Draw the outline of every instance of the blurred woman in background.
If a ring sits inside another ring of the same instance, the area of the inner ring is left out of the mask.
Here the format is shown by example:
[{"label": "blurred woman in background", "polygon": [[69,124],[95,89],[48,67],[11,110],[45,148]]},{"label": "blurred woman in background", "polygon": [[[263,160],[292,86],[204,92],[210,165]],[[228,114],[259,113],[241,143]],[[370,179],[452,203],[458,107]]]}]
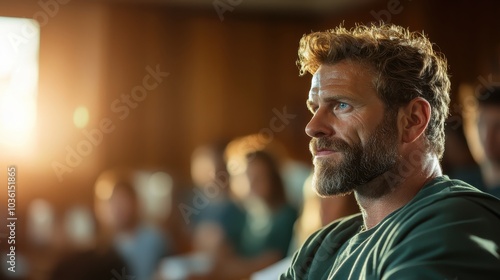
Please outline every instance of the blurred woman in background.
[{"label": "blurred woman in background", "polygon": [[[216,260],[213,270],[205,279],[240,279],[249,277],[252,273],[260,270],[278,261],[287,256],[288,250],[292,237],[294,224],[297,217],[297,211],[287,203],[283,181],[281,177],[279,167],[274,158],[268,153],[264,151],[255,151],[245,154],[245,170],[242,175],[246,179],[237,181],[241,183],[246,182],[248,191],[242,198],[242,204],[246,212],[245,224],[239,241],[232,251]],[[244,188],[243,186],[233,186]]]}]

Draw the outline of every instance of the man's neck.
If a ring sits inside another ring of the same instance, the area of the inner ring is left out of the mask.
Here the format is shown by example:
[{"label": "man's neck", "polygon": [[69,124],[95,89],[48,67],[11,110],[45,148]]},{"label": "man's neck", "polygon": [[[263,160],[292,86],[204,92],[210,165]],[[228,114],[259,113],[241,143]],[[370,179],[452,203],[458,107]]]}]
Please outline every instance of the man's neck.
[{"label": "man's neck", "polygon": [[[371,188],[376,188],[382,184],[388,184],[387,191],[380,196],[366,195],[362,192],[356,191],[355,194],[362,213],[366,230],[374,227],[390,214],[405,205],[421,190],[424,185],[433,179],[442,174],[439,162],[436,156],[430,156],[425,158],[420,162],[403,171],[405,168],[395,171],[389,171],[381,175],[367,184],[363,189],[367,190]],[[389,178],[393,178],[392,182],[388,182]],[[402,168],[400,165],[396,168]]]}]

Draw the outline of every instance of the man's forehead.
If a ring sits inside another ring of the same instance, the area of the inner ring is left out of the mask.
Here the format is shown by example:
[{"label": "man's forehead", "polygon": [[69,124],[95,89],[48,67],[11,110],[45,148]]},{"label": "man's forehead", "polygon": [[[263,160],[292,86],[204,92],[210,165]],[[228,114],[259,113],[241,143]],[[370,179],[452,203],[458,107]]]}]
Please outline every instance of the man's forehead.
[{"label": "man's forehead", "polygon": [[373,77],[372,71],[370,71],[360,63],[349,61],[342,61],[335,64],[322,64],[313,75],[311,81],[311,87],[309,93],[309,98],[320,94],[321,92],[334,90],[341,91],[351,91],[355,89],[360,89],[362,88],[374,90],[372,81]]},{"label": "man's forehead", "polygon": [[359,62],[346,60],[333,64],[322,64],[314,74],[311,79],[311,87],[309,91],[308,98],[309,102],[317,102],[318,98],[356,100],[363,103],[374,98],[379,99],[374,81],[375,77],[374,71],[368,66]]},{"label": "man's forehead", "polygon": [[330,82],[334,82],[337,80],[346,79],[348,75],[352,72],[352,66],[348,65],[345,63],[338,63],[336,64],[324,64],[319,67],[312,77],[312,84],[326,83]]}]

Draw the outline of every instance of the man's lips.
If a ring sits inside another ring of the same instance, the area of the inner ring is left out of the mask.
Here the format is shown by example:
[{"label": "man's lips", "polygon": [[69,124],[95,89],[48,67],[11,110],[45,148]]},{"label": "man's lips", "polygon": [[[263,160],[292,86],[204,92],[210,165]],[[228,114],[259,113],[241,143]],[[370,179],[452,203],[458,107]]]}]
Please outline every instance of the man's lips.
[{"label": "man's lips", "polygon": [[315,157],[327,156],[338,152],[339,151],[327,149],[319,149],[315,151],[314,154]]}]

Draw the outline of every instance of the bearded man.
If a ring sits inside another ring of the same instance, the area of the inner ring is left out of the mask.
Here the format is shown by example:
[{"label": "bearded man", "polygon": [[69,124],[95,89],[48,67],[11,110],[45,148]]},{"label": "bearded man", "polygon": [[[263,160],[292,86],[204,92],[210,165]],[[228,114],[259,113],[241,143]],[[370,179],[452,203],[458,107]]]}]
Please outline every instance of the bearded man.
[{"label": "bearded man", "polygon": [[306,132],[311,138],[310,147],[315,167],[313,185],[320,196],[344,195],[354,191],[361,213],[334,222],[313,234],[295,254],[290,267],[280,279],[441,279],[500,279],[500,201],[459,180],[453,180],[443,174],[439,163],[444,151],[444,124],[448,114],[450,83],[447,71],[447,63],[443,55],[435,51],[427,37],[395,25],[365,26],[360,25],[348,30],[341,26],[329,31],[306,34],[300,42],[298,63],[302,74],[313,74],[307,104],[313,116],[306,127]]}]

